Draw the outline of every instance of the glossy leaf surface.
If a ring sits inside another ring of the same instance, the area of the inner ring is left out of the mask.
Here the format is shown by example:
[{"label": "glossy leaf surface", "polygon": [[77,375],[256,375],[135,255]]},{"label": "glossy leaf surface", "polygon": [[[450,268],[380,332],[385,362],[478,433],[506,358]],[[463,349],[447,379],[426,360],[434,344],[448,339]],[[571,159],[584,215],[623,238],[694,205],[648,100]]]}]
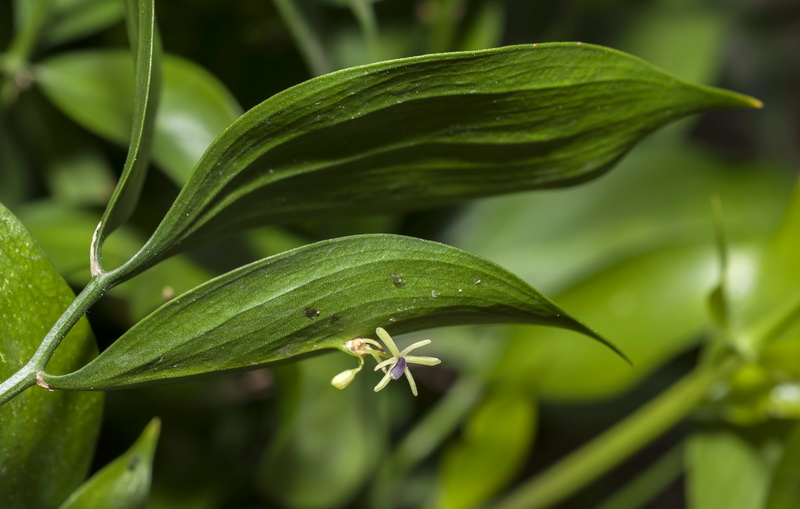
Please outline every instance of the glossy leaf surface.
[{"label": "glossy leaf surface", "polygon": [[[186,181],[194,166],[211,142],[242,113],[240,108],[225,87],[212,75],[199,66],[183,58],[168,54],[162,56],[162,87],[155,121],[152,154],[154,160],[176,184],[181,185]],[[71,118],[96,134],[122,145],[128,142],[133,115],[131,107],[134,95],[132,63],[128,52],[117,50],[90,50],[61,54],[45,61],[38,67],[37,76],[46,95]]]},{"label": "glossy leaf surface", "polygon": [[[69,376],[44,378],[55,387],[106,389],[212,372],[249,368],[328,348],[344,349],[345,340],[371,336],[379,325],[394,334],[447,324],[513,322],[545,324],[573,329],[602,341],[599,336],[576,321],[520,279],[492,263],[465,252],[438,243],[391,235],[364,235],[324,241],[256,262],[231,272],[174,299],[128,331],[93,362]],[[628,369],[620,360],[619,369]]]},{"label": "glossy leaf surface", "polygon": [[[102,417],[103,395],[98,393],[51,392],[33,386],[0,408],[0,506],[9,508],[26,507],[56,507],[82,482],[89,468]],[[0,204],[0,335],[0,380],[5,380],[28,361],[52,325],[75,296],[25,229],[9,211]],[[96,355],[97,350],[87,321],[83,318],[69,334],[47,366],[50,371],[56,373],[69,372],[84,364]]]},{"label": "glossy leaf surface", "polygon": [[150,490],[152,465],[160,430],[160,421],[156,418],[151,421],[131,448],[94,475],[77,490],[61,505],[60,509],[108,508],[119,509],[144,509]]},{"label": "glossy leaf surface", "polygon": [[353,68],[316,78],[277,94],[244,114],[206,151],[185,188],[143,252],[139,264],[150,264],[193,236],[214,236],[257,224],[327,217],[331,214],[423,208],[476,197],[528,189],[565,186],[587,180],[607,170],[642,136],[667,122],[712,107],[758,107],[758,101],[728,92],[687,84],[637,59],[611,49],[575,43],[558,43],[471,52],[430,55]]}]

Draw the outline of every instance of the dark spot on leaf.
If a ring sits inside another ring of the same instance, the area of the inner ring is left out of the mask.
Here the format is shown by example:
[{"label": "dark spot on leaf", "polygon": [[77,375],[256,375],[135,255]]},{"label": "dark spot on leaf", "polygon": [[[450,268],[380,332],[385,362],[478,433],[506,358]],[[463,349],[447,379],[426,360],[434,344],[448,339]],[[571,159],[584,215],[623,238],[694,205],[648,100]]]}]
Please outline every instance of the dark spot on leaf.
[{"label": "dark spot on leaf", "polygon": [[134,470],[137,466],[141,460],[140,456],[136,455],[131,457],[128,463],[128,470]]},{"label": "dark spot on leaf", "polygon": [[337,322],[341,319],[341,315],[335,314],[331,316],[330,317],[329,319],[331,323],[335,323]]},{"label": "dark spot on leaf", "polygon": [[395,287],[402,287],[406,284],[399,275],[393,273],[391,274],[390,275],[390,279],[391,278]]},{"label": "dark spot on leaf", "polygon": [[316,318],[320,315],[320,311],[316,309],[310,308],[306,308],[304,312],[304,313],[307,318],[312,319]]}]

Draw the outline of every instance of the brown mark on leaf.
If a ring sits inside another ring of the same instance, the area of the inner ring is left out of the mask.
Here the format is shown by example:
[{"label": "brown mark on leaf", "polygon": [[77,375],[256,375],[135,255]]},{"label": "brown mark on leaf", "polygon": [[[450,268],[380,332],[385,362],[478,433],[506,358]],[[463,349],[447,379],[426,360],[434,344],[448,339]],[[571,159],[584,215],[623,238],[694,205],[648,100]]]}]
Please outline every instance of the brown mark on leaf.
[{"label": "brown mark on leaf", "polygon": [[335,315],[330,316],[329,321],[333,324],[337,322],[341,319],[341,315],[337,314],[333,314]]},{"label": "brown mark on leaf", "polygon": [[315,319],[320,315],[320,311],[316,309],[311,308],[307,308],[304,310],[304,314],[307,318],[311,319]]}]

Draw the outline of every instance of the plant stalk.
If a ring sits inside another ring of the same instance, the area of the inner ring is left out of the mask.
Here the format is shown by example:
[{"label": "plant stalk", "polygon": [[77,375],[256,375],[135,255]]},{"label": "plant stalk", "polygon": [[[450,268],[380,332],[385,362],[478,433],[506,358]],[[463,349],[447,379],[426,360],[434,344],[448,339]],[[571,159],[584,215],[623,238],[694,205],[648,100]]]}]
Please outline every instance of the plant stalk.
[{"label": "plant stalk", "polygon": [[300,9],[293,0],[273,0],[273,3],[287,27],[309,69],[315,77],[331,72],[333,69],[322,42],[304,17]]},{"label": "plant stalk", "polygon": [[125,276],[123,271],[113,271],[93,278],[87,285],[76,297],[55,323],[43,340],[29,361],[19,370],[6,380],[0,384],[0,406],[7,402],[26,389],[37,383],[37,374],[44,371],[45,367],[61,342],[74,326],[93,304],[97,302],[109,289],[122,281]]},{"label": "plant stalk", "polygon": [[648,443],[675,425],[691,412],[703,399],[712,385],[735,369],[741,362],[732,352],[716,363],[697,368],[653,400],[618,424],[551,467],[542,474],[526,482],[494,505],[494,509],[539,509],[551,506],[567,498],[619,464]]}]

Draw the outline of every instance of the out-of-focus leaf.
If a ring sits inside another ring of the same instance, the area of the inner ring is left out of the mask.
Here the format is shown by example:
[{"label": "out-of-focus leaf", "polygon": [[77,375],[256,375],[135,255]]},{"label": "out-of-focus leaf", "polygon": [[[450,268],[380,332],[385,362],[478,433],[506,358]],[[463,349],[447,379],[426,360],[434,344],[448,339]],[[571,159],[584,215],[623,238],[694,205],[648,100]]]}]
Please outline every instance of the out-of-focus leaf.
[{"label": "out-of-focus leaf", "polygon": [[29,59],[35,48],[39,38],[51,15],[53,0],[30,1],[26,0],[15,0],[14,5],[14,37],[4,57],[10,56],[11,60],[6,62],[16,66],[25,64],[24,60]]},{"label": "out-of-focus leaf", "polygon": [[750,263],[731,264],[727,277],[728,299],[735,344],[745,353],[754,357],[766,342],[780,338],[790,327],[796,327],[800,321],[800,185],[798,183],[782,223],[770,240],[760,246],[754,257],[746,260]]},{"label": "out-of-focus leaf", "polygon": [[670,121],[712,107],[757,107],[758,101],[728,92],[687,84],[635,58],[607,48],[573,43],[558,43],[416,57],[350,69],[319,77],[281,92],[247,112],[211,145],[137,262],[139,269],[183,245],[258,224],[320,218],[339,213],[359,213],[428,207],[481,196],[537,188],[564,186],[591,179],[608,169],[645,134]]},{"label": "out-of-focus leaf", "polygon": [[72,144],[72,150],[58,152],[58,157],[54,158],[47,169],[46,179],[54,199],[71,205],[105,205],[114,189],[115,181],[109,163],[97,149],[90,144],[82,143]]},{"label": "out-of-focus leaf", "polygon": [[0,202],[12,208],[26,197],[27,185],[27,169],[23,158],[23,154],[19,151],[15,142],[4,121],[0,120],[0,182],[2,182],[2,186],[0,186]]},{"label": "out-of-focus leaf", "polygon": [[684,455],[682,443],[675,446],[656,460],[642,471],[638,472],[634,478],[618,489],[618,491],[598,505],[595,509],[640,509],[644,507],[668,488],[674,482],[679,478],[683,471]]},{"label": "out-of-focus leaf", "polygon": [[[57,271],[69,282],[78,286],[85,285],[90,281],[89,262],[89,252],[92,234],[99,220],[99,215],[50,201],[25,204],[18,212],[20,219],[31,232],[52,261]],[[113,238],[104,250],[104,258],[110,263],[115,265],[120,264],[131,257],[141,245],[138,239],[125,229],[121,229]]]},{"label": "out-of-focus leaf", "polygon": [[693,433],[687,441],[686,460],[688,508],[693,509],[760,509],[764,507],[772,474],[783,451],[782,438],[785,433],[785,426],[770,424],[757,427],[742,428],[720,425],[701,429]]},{"label": "out-of-focus leaf", "polygon": [[[89,469],[102,416],[103,394],[97,393],[50,392],[34,386],[0,408],[0,507],[12,508],[56,507],[82,482]],[[0,380],[5,380],[28,361],[52,325],[74,298],[72,291],[58,274],[30,235],[12,214],[0,204]],[[48,369],[55,373],[72,371],[95,356],[97,351],[87,320],[82,319],[68,335],[48,365]]]},{"label": "out-of-focus leaf", "polygon": [[466,509],[480,506],[511,482],[526,459],[536,429],[536,414],[535,403],[529,394],[502,387],[497,393],[491,394],[476,408],[466,423],[462,439],[446,449],[440,467],[440,479],[439,494],[436,507],[443,509]]},{"label": "out-of-focus leaf", "polygon": [[[76,286],[85,286],[90,280],[88,253],[93,229],[99,220],[98,215],[52,202],[39,202],[26,205],[19,210],[19,218],[32,233],[52,261],[59,273],[70,283]],[[172,296],[185,292],[211,278],[210,274],[183,255],[167,260],[138,277],[112,289],[111,294],[124,298],[129,302],[131,318],[135,321],[142,318],[157,308]],[[135,254],[144,241],[123,226],[104,246],[104,259],[113,265],[121,264]]]},{"label": "out-of-focus leaf", "polygon": [[503,3],[498,2],[491,0],[482,0],[470,13],[469,23],[459,45],[459,50],[480,50],[498,46],[502,43],[503,31],[505,19],[505,8]]},{"label": "out-of-focus leaf", "polygon": [[645,142],[625,158],[614,171],[587,186],[498,198],[474,204],[454,224],[445,238],[447,242],[490,259],[507,268],[546,292],[555,293],[626,259],[665,247],[699,245],[713,248],[713,231],[711,225],[711,198],[718,195],[724,207],[725,233],[730,243],[737,243],[759,237],[782,217],[792,184],[790,171],[764,164],[731,165],[697,149],[658,136]]},{"label": "out-of-focus leaf", "polygon": [[42,34],[43,42],[48,45],[62,44],[91,34],[113,25],[123,19],[125,4],[119,0],[52,0],[52,10],[50,19]]},{"label": "out-of-focus leaf", "polygon": [[[271,257],[237,269],[174,299],[131,329],[102,353],[98,360],[67,376],[43,378],[54,387],[77,389],[100,389],[121,387],[211,372],[251,368],[303,354],[333,347],[349,353],[343,343],[352,338],[369,336],[380,325],[394,334],[447,324],[512,322],[544,324],[573,329],[599,340],[605,341],[517,277],[490,262],[460,250],[429,241],[391,235],[363,235],[320,242]],[[618,369],[629,369],[619,360]]]},{"label": "out-of-focus leaf", "polygon": [[343,507],[358,491],[382,455],[384,437],[377,422],[374,400],[370,398],[372,387],[377,380],[359,379],[346,391],[332,391],[329,382],[334,374],[353,367],[353,359],[335,355],[327,355],[277,368],[277,379],[282,405],[281,423],[273,441],[260,463],[257,476],[260,491],[286,508],[317,509]]},{"label": "out-of-focus leaf", "polygon": [[[787,379],[784,373],[770,370],[759,364],[747,364],[739,369],[725,385],[721,383],[715,392],[719,400],[714,402],[722,418],[734,423],[747,426],[767,421],[771,419],[800,419],[800,381]],[[797,358],[793,358],[790,362],[797,363]]]},{"label": "out-of-focus leaf", "polygon": [[[334,66],[338,69],[358,66],[371,63],[369,51],[364,44],[362,34],[356,27],[346,26],[328,36],[329,53]],[[404,27],[391,26],[381,27],[380,39],[381,47],[381,55],[384,60],[403,58],[416,54],[417,33],[404,29]]]},{"label": "out-of-focus leaf", "polygon": [[622,38],[619,48],[633,53],[657,66],[668,69],[676,75],[689,81],[702,82],[713,81],[724,59],[721,54],[725,40],[725,34],[730,18],[725,10],[712,9],[704,3],[668,0],[660,0],[654,2],[650,2]]},{"label": "out-of-focus leaf", "polygon": [[800,461],[800,422],[794,428],[787,440],[783,455],[776,469],[764,509],[796,509],[800,503]]},{"label": "out-of-focus leaf", "polygon": [[272,0],[273,4],[279,13],[288,31],[291,35],[310,72],[314,75],[320,75],[333,71],[327,55],[327,50],[320,37],[321,29],[314,24],[315,18],[308,13],[310,6],[307,2],[292,0]]},{"label": "out-of-focus leaf", "polygon": [[759,364],[769,371],[778,379],[791,381],[800,382],[800,351],[800,324],[797,324],[794,335],[772,342],[764,347],[761,353],[759,360]]},{"label": "out-of-focus leaf", "polygon": [[60,509],[106,508],[113,509],[142,509],[145,505],[150,491],[152,464],[160,430],[160,421],[156,418],[151,421],[131,448],[94,475],[82,485],[61,505]]},{"label": "out-of-focus leaf", "polygon": [[[613,338],[636,360],[637,370],[613,370],[613,360],[590,344],[585,348],[570,348],[570,341],[537,340],[563,336],[557,331],[524,330],[519,332],[501,372],[536,384],[538,370],[542,367],[542,398],[584,399],[611,396],[629,387],[673,355],[691,346],[708,323],[706,297],[718,280],[719,269],[713,242],[711,196],[719,196],[725,206],[725,232],[732,246],[732,263],[746,266],[753,255],[751,243],[780,218],[791,191],[792,175],[763,164],[741,165],[734,170],[699,150],[676,144],[672,139],[658,136],[633,152],[614,172],[588,186],[492,200],[476,204],[457,221],[445,238],[448,242],[496,261],[548,293],[559,296],[558,301]],[[547,221],[530,221],[537,217],[546,217]]]},{"label": "out-of-focus leaf", "polygon": [[589,278],[559,294],[559,301],[566,309],[579,310],[577,314],[609,335],[636,363],[636,370],[615,369],[615,360],[591,344],[577,347],[575,336],[569,332],[534,328],[515,329],[512,341],[498,370],[499,376],[515,378],[521,383],[538,387],[542,398],[560,400],[587,400],[612,396],[630,387],[666,360],[694,344],[700,338],[698,333],[708,322],[705,303],[708,293],[716,282],[717,268],[713,248],[678,248],[664,249],[625,260],[593,277]]},{"label": "out-of-focus leaf", "polygon": [[[183,185],[195,164],[211,142],[242,113],[231,95],[216,78],[194,63],[173,55],[164,55],[162,62],[162,87],[158,111],[156,116],[153,152],[154,160],[176,184]],[[133,67],[128,52],[117,50],[88,50],[59,55],[43,62],[36,72],[43,90],[54,103],[73,119],[88,129],[119,144],[126,144],[129,138],[132,119],[133,79]]]}]

